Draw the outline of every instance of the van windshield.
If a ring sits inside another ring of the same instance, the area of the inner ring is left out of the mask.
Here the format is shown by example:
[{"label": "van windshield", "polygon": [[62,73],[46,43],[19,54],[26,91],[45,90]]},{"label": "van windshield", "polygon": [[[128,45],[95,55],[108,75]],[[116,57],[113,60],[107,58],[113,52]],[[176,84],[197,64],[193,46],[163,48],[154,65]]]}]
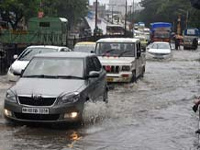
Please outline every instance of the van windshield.
[{"label": "van windshield", "polygon": [[97,43],[96,50],[96,54],[100,56],[116,56],[114,57],[118,56],[129,57],[134,57],[135,55],[135,45],[134,43],[130,43],[114,42],[115,43],[111,42],[99,42],[101,43]]}]

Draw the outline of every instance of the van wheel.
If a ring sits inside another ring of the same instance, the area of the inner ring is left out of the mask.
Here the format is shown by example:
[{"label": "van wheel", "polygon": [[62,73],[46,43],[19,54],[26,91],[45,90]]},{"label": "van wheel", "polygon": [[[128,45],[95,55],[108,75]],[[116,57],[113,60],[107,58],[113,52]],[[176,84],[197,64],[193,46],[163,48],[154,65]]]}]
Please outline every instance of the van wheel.
[{"label": "van wheel", "polygon": [[134,70],[132,73],[132,77],[131,82],[136,82],[137,78],[136,77],[136,72]]},{"label": "van wheel", "polygon": [[145,65],[142,70],[141,78],[142,77],[144,77],[145,69]]},{"label": "van wheel", "polygon": [[103,101],[106,103],[108,103],[108,87],[106,87],[103,97]]}]

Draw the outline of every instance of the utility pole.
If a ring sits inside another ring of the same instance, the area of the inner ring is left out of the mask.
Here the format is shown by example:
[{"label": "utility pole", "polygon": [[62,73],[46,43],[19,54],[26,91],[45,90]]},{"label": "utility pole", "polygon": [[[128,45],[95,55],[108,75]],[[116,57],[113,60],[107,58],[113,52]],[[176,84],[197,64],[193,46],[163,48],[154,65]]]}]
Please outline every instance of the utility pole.
[{"label": "utility pole", "polygon": [[133,37],[134,39],[134,21],[135,23],[134,17],[135,13],[134,15],[135,10],[134,7],[135,7],[134,2],[134,0],[133,0],[133,4],[132,5],[133,9],[132,16],[132,25]]},{"label": "utility pole", "polygon": [[181,35],[181,15],[178,16],[177,25],[177,34],[180,35]]},{"label": "utility pole", "polygon": [[95,22],[94,35],[96,37],[97,32],[96,34],[97,30],[97,20],[98,6],[98,0],[96,0],[95,9]]},{"label": "utility pole", "polygon": [[125,37],[127,32],[127,26],[126,28],[127,24],[127,0],[126,0],[125,9]]},{"label": "utility pole", "polygon": [[[118,6],[115,4],[108,4],[109,8],[109,10],[111,10],[111,23],[113,24],[114,23],[113,18],[114,20],[114,6]],[[112,9],[110,9],[110,8],[111,8]]]},{"label": "utility pole", "polygon": [[113,8],[114,6],[112,4],[112,25],[113,23]]},{"label": "utility pole", "polygon": [[186,16],[186,30],[188,27],[188,19],[189,13],[187,9]]}]

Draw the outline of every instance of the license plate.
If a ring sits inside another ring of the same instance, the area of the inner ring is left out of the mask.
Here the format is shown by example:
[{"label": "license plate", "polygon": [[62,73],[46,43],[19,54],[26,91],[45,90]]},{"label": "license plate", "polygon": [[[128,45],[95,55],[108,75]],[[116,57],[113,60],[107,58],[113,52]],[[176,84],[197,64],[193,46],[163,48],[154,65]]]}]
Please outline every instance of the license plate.
[{"label": "license plate", "polygon": [[113,82],[113,78],[111,77],[107,77],[107,82]]},{"label": "license plate", "polygon": [[22,109],[22,113],[36,114],[49,114],[49,109],[47,108],[33,108],[23,107]]}]

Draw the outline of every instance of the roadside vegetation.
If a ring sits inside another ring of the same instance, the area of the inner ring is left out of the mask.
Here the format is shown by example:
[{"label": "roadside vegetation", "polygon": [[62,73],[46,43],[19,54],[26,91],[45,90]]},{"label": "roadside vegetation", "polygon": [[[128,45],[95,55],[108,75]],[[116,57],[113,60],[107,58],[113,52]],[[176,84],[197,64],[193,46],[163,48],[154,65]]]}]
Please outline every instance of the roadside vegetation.
[{"label": "roadside vegetation", "polygon": [[22,22],[22,20],[26,22],[30,18],[38,15],[38,12],[43,12],[45,16],[49,16],[64,17],[68,19],[70,26],[71,26],[76,23],[79,19],[87,14],[88,6],[88,0],[30,0],[32,1],[24,0],[1,0],[0,3],[0,17],[1,17],[3,21],[7,21],[11,25],[12,29],[16,29],[19,22]]},{"label": "roadside vegetation", "polygon": [[129,18],[134,15],[135,22],[143,21],[148,25],[152,22],[159,22],[161,21],[166,22],[170,22],[176,25],[178,18],[179,14],[180,15],[182,24],[182,27],[186,27],[186,23],[188,27],[195,27],[200,28],[200,10],[195,8],[191,6],[190,0],[141,0],[140,4],[144,9],[141,11],[135,12],[135,14],[129,14]]}]

